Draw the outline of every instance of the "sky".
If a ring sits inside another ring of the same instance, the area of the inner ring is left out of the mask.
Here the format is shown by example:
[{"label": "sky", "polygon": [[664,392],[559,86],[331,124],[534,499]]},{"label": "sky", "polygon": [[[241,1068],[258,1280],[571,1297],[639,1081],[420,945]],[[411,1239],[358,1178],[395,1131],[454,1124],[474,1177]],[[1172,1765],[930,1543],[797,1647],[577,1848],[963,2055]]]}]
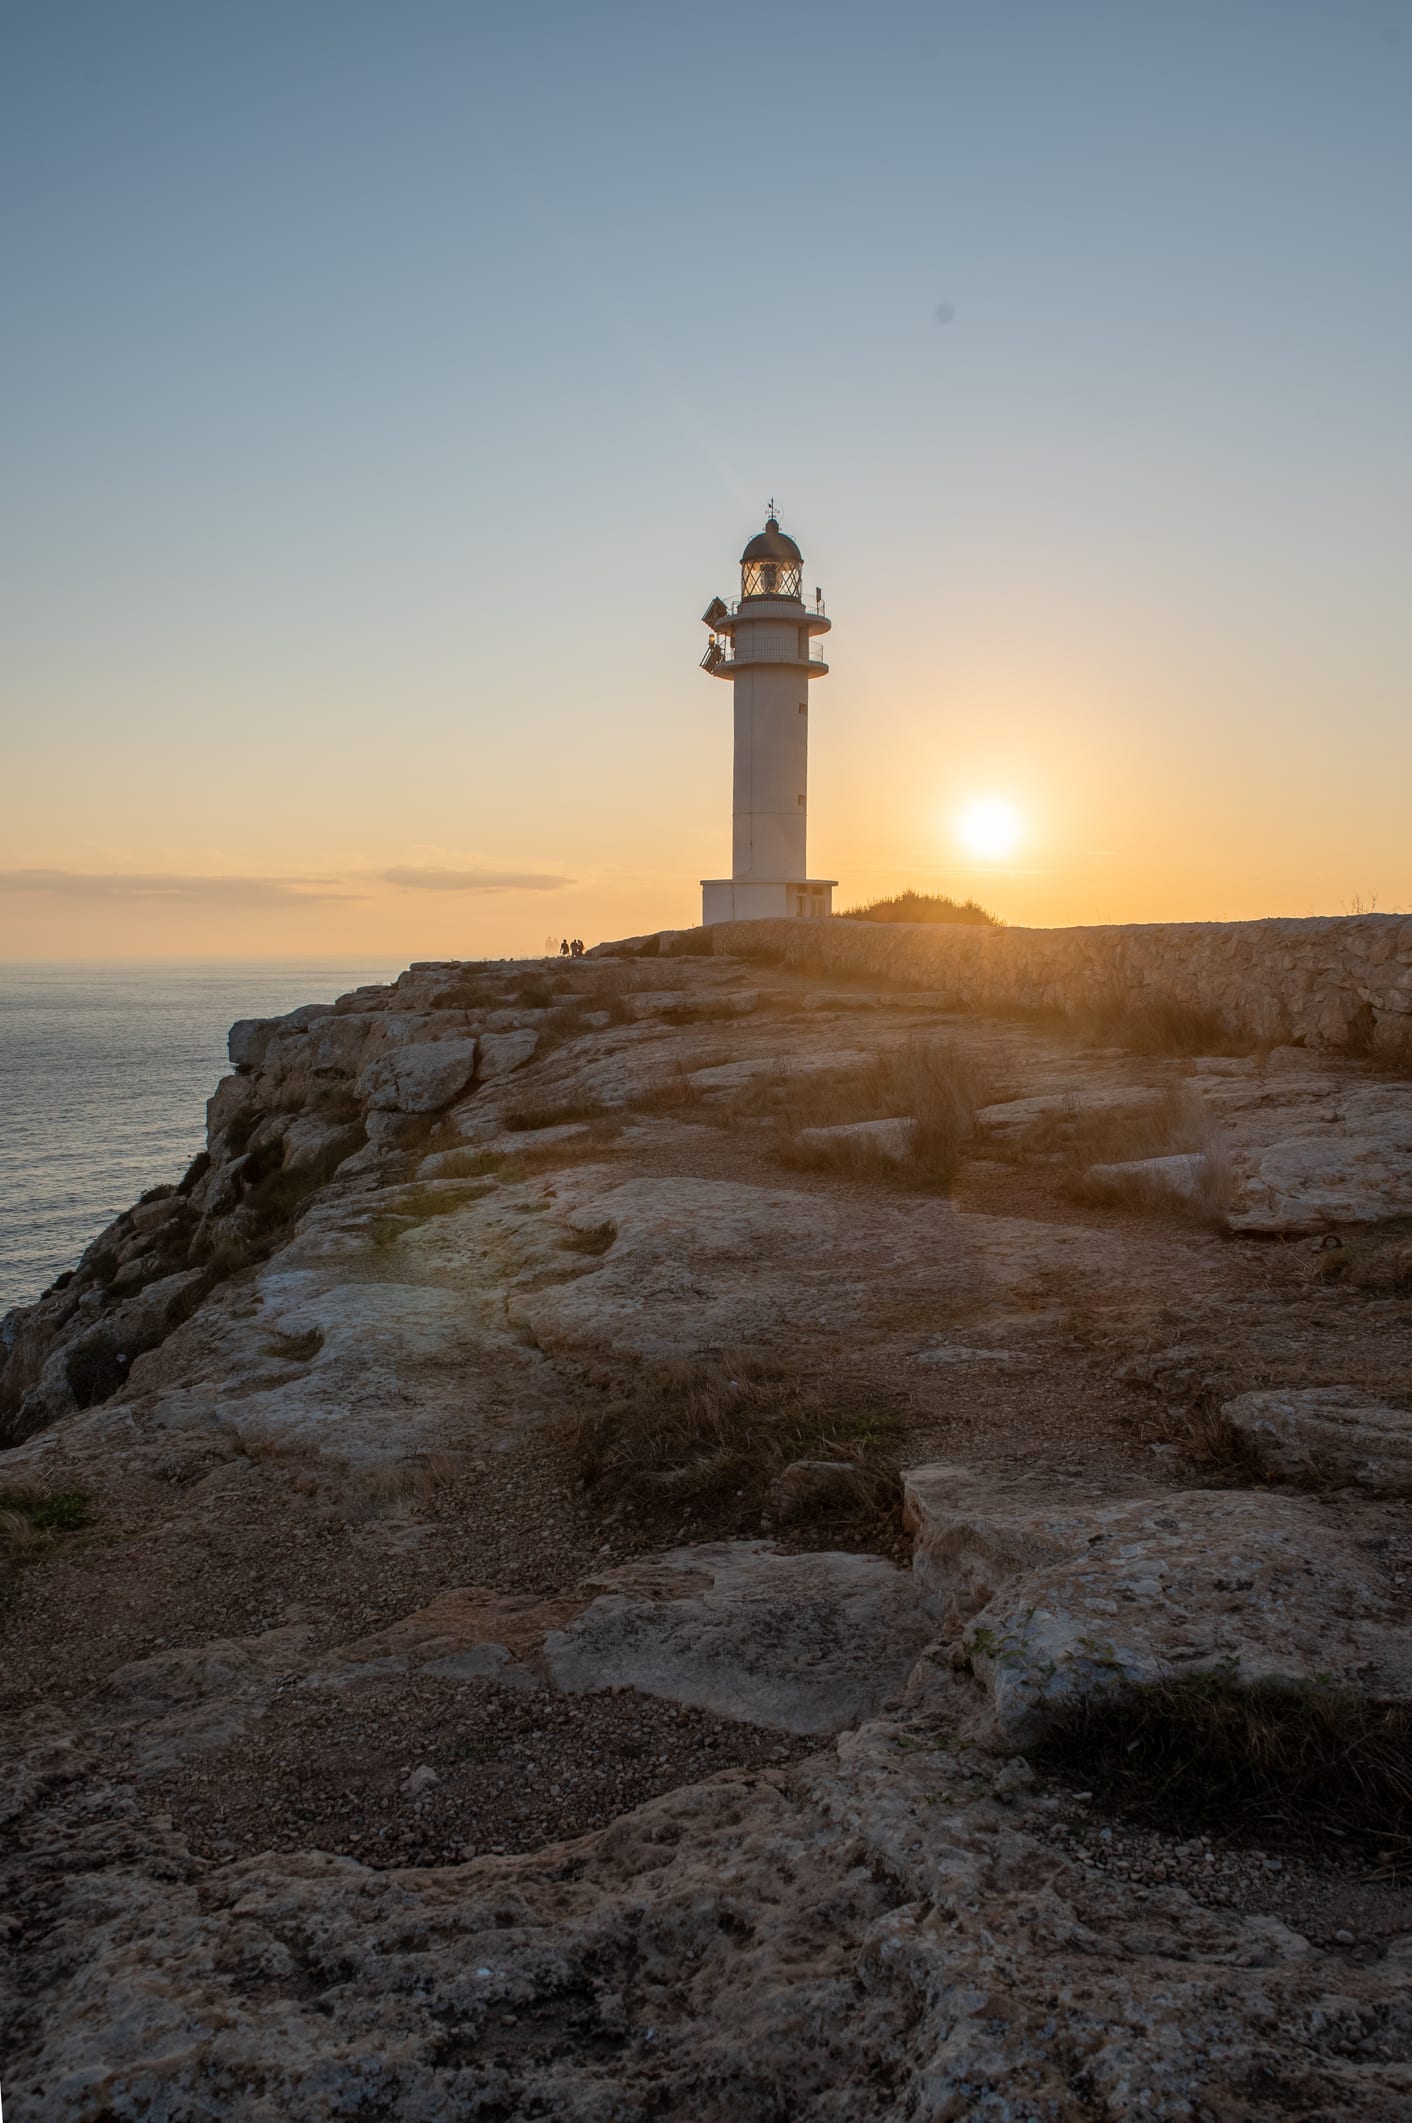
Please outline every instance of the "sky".
[{"label": "sky", "polygon": [[[828,601],[830,675],[811,688],[810,865],[846,904],[904,886],[978,897],[1014,924],[1232,918],[1411,906],[1412,12],[1404,0],[980,0],[799,8],[414,0],[12,0],[0,31],[0,517],[0,957],[507,955],[699,920],[699,879],[730,871],[730,689],[699,671],[707,599],[738,592],[737,557],[773,499]],[[1014,847],[977,856],[957,823],[980,803],[1010,807]]]}]

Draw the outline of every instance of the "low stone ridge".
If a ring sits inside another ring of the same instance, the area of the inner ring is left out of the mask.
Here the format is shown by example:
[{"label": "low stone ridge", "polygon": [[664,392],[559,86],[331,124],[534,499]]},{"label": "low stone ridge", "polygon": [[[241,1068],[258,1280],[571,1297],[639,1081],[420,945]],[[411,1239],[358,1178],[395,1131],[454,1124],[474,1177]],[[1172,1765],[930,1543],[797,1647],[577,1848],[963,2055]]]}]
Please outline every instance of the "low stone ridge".
[{"label": "low stone ridge", "polygon": [[[1074,1708],[1097,1699],[1119,1720],[1174,1675],[1316,1683],[1387,1719],[1412,1699],[1412,1539],[1406,1524],[1412,1300],[1398,1204],[1412,1166],[1406,1085],[1325,1050],[1186,1058],[1081,1046],[1071,1027],[957,1011],[945,941],[919,981],[908,941],[866,925],[886,964],[745,963],[701,931],[567,965],[425,963],[388,985],[235,1029],[200,1160],[115,1220],[46,1296],[4,1321],[0,1541],[1,2057],[8,2107],[41,2123],[386,2116],[889,2123],[900,2115],[1052,2123],[1137,2114],[1165,2123],[1389,2123],[1412,2093],[1412,1915],[1403,1816],[1353,1821],[1332,1787],[1320,1839],[1299,1821],[1130,1815],[1044,1750]],[[943,1043],[989,1100],[947,1192],[915,1170],[912,1122],[886,1110],[882,1059],[918,1040]],[[1230,1178],[1231,1218],[1289,1243],[1235,1243],[1161,1187],[1110,1204],[1079,1183],[1091,1164],[1133,1164],[1146,1131],[1183,1167],[1208,1154]],[[798,1158],[789,1130],[837,1077],[843,1141],[891,1145],[897,1160]]]},{"label": "low stone ridge", "polygon": [[1316,1477],[1353,1485],[1377,1496],[1412,1496],[1412,1412],[1375,1399],[1354,1386],[1329,1386],[1248,1393],[1225,1402],[1220,1412],[1233,1430],[1251,1446],[1270,1474],[1296,1479]]},{"label": "low stone ridge", "polygon": [[1220,1018],[1228,1028],[1262,1040],[1365,1052],[1384,1044],[1401,1055],[1412,1036],[1412,916],[1370,914],[1225,923],[1177,923],[1038,929],[967,924],[893,924],[837,920],[732,922],[613,946],[620,953],[653,948],[667,956],[686,945],[748,958],[758,955],[796,968],[937,992],[953,1007],[1066,1011],[1176,1004]]}]

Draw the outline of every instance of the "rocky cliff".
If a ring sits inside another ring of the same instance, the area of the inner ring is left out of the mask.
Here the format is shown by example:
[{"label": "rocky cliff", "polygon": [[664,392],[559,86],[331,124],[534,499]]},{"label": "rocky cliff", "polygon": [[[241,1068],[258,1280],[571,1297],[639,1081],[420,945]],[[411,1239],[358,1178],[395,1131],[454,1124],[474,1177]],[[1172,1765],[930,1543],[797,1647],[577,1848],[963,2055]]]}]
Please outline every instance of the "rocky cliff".
[{"label": "rocky cliff", "polygon": [[[5,1742],[0,2060],[15,2114],[49,2123],[250,2118],[884,2119],[1396,2118],[1412,2104],[1411,1795],[1412,1095],[1373,1059],[1319,1052],[1292,1004],[1253,1052],[1140,1053],[1057,1021],[956,1009],[952,942],[830,926],[693,954],[608,955],[570,967],[419,965],[392,986],[234,1029],[201,1160],[117,1221],[39,1304],[5,1320],[0,1516]],[[1008,931],[974,965],[1014,967],[1029,948]],[[1016,1003],[1011,973],[971,1003]]]}]

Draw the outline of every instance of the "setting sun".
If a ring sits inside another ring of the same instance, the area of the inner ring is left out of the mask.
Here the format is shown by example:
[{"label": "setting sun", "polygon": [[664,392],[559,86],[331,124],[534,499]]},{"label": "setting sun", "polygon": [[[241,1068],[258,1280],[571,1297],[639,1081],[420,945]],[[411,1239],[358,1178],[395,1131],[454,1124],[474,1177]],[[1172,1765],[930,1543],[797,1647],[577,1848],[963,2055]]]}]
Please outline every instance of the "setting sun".
[{"label": "setting sun", "polygon": [[972,801],[961,814],[957,822],[957,830],[963,846],[973,855],[994,860],[1004,859],[1013,853],[1021,834],[1020,820],[1013,806],[1001,800],[984,799]]}]

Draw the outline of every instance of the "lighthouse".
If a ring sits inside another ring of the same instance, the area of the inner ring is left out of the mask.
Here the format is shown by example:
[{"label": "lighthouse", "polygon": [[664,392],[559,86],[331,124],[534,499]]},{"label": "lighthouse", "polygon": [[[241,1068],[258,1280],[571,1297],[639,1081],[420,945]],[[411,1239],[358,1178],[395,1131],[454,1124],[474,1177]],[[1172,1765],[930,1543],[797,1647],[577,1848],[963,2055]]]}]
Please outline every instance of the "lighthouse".
[{"label": "lighthouse", "polygon": [[732,874],[729,878],[702,880],[703,925],[735,919],[827,917],[835,880],[809,878],[806,870],[809,683],[829,671],[814,638],[830,631],[819,591],[810,610],[802,597],[803,561],[798,545],[779,526],[772,501],[765,529],[748,542],[741,557],[740,599],[734,605],[714,597],[702,616],[711,638],[700,664],[711,675],[732,682],[734,727]]}]

